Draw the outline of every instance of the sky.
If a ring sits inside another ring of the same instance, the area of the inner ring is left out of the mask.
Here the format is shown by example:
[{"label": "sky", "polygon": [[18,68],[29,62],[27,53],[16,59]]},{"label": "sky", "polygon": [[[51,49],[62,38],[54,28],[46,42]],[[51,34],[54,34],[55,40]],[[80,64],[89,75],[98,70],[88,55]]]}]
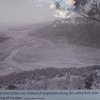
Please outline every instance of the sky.
[{"label": "sky", "polygon": [[[13,24],[11,25],[18,24],[18,25],[25,24],[29,24],[41,22],[44,22],[52,20],[53,18],[52,14],[53,12],[50,8],[48,4],[49,3],[44,2],[46,3],[36,0],[0,0],[0,24],[7,24],[5,25],[9,24],[7,25]],[[41,0],[44,1],[46,0]]]},{"label": "sky", "polygon": [[[54,18],[53,13],[54,13],[53,9],[50,8],[50,4],[53,4],[51,3],[57,0],[0,0],[0,25],[20,25],[33,24],[43,22],[54,20]],[[62,0],[58,0],[60,1]]]}]

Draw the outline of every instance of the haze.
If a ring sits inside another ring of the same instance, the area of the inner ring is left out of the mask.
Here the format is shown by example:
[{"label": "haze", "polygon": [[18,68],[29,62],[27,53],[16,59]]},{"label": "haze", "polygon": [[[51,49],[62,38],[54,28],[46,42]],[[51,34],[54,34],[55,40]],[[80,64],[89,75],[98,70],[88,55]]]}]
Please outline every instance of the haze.
[{"label": "haze", "polygon": [[42,3],[37,2],[34,0],[0,0],[0,24],[3,25],[19,25],[32,24],[40,22],[44,22],[52,20],[53,18],[52,14],[53,12],[49,7],[48,3],[44,3],[40,2]]}]

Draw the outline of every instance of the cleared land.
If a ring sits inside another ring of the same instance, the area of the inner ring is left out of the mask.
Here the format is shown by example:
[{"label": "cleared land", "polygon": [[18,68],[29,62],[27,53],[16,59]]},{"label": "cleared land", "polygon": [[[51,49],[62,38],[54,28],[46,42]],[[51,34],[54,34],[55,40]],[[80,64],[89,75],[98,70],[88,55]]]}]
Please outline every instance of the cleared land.
[{"label": "cleared land", "polygon": [[[13,28],[6,29],[1,31],[1,38],[2,42],[0,44],[0,55],[1,53],[0,60],[1,62],[0,67],[4,69],[3,70],[5,73],[0,73],[2,75],[8,74],[17,71],[15,72],[24,71],[28,71],[36,69],[47,68],[51,67],[58,68],[59,68],[80,67],[94,65],[99,65],[100,63],[100,38],[99,40],[100,33],[99,35],[100,30],[99,25],[100,27],[100,23],[95,22],[91,22],[86,19],[82,18],[81,19],[77,18],[72,22],[72,19],[66,20],[66,22],[64,23],[60,21],[57,21],[49,24],[45,24],[33,25],[25,27]],[[7,73],[6,73],[6,69],[9,69]],[[6,38],[6,41],[2,41],[5,40]],[[88,22],[88,23],[85,22],[89,21]]]}]

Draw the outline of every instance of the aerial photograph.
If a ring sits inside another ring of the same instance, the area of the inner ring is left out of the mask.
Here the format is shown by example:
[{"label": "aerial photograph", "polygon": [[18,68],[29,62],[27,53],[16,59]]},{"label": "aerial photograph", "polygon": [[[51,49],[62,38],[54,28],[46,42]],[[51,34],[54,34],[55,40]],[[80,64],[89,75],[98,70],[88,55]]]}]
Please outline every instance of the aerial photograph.
[{"label": "aerial photograph", "polygon": [[100,89],[100,0],[0,0],[0,90],[82,90],[86,89],[87,90]]}]

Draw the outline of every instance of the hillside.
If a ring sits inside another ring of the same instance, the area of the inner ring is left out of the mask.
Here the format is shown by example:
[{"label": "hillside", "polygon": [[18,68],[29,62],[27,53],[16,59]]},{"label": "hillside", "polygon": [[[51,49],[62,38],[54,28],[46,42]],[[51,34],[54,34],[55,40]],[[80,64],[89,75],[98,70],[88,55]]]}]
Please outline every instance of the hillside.
[{"label": "hillside", "polygon": [[[99,14],[100,13],[95,10],[95,4],[92,3],[93,0],[80,0],[80,2],[76,5],[77,9],[69,9],[69,11],[65,11],[64,9],[54,9],[54,13],[58,13],[58,16],[61,12],[62,18],[58,17],[54,17],[54,20],[50,21],[47,21],[49,17],[43,17],[43,22],[42,24],[42,20],[40,16],[41,21],[38,20],[40,23],[23,26],[5,26],[0,25],[0,89],[15,90],[13,89],[20,90],[25,90],[29,89],[36,90],[43,90],[54,89],[52,90],[58,89],[63,90],[63,89],[67,90],[76,89],[100,89],[100,22],[95,20],[90,19],[93,18],[99,18]],[[45,16],[49,14],[48,10],[43,7],[43,11],[46,10],[45,15]],[[88,17],[88,18],[82,16],[86,11],[85,15],[89,16]],[[42,10],[42,7],[41,9],[39,8],[37,13]],[[82,8],[84,9],[80,9],[80,5]],[[24,10],[26,14],[26,10],[24,9]],[[40,7],[40,6],[35,5],[38,7]],[[34,8],[33,10],[37,11]],[[44,15],[44,13],[40,13]],[[34,17],[34,13],[32,13],[33,15]],[[38,16],[36,13],[35,14]],[[33,17],[32,20],[34,19]]]},{"label": "hillside", "polygon": [[6,29],[0,32],[2,36],[0,37],[4,40],[0,42],[0,54],[1,54],[0,58],[1,64],[0,62],[0,67],[2,70],[0,71],[0,75],[2,75],[9,74],[13,72],[28,71],[36,69],[55,67],[60,68],[79,67],[94,65],[99,65],[100,63],[100,55],[99,57],[100,51],[100,42],[99,35],[100,27],[99,29],[100,23],[81,17],[80,18],[76,17],[78,18],[72,18],[64,20],[66,21],[61,20],[57,20],[51,23],[43,24],[35,25],[37,26],[32,25],[23,27]]}]

